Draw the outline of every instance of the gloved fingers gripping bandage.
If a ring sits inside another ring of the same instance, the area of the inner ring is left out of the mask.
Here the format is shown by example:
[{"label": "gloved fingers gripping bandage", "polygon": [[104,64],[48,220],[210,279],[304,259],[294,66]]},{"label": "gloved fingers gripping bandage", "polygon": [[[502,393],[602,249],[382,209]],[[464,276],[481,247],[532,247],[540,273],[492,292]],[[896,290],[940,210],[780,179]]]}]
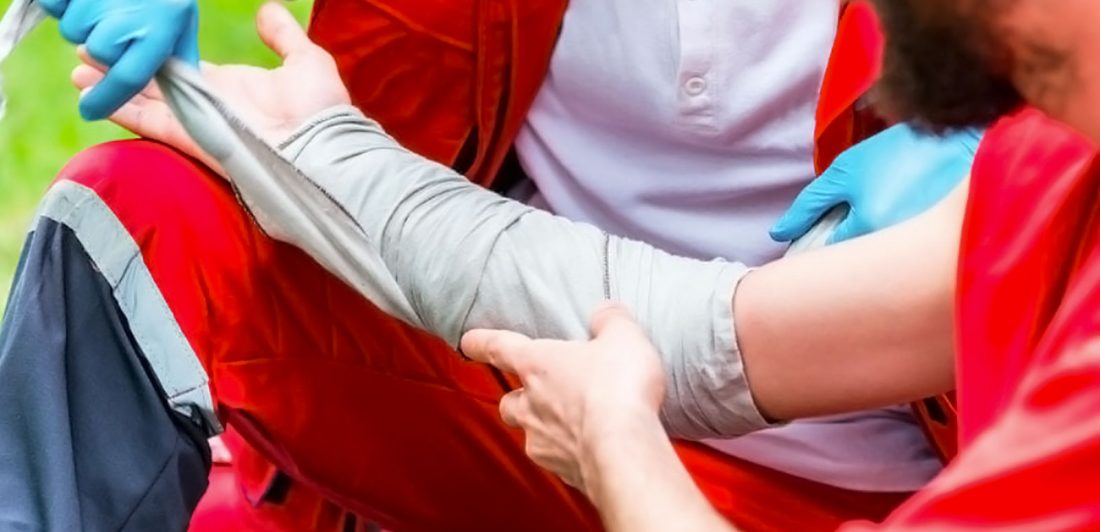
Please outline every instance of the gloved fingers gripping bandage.
[{"label": "gloved fingers gripping bandage", "polygon": [[616,299],[631,308],[661,353],[670,385],[661,415],[671,435],[688,438],[729,437],[769,426],[753,404],[734,336],[731,303],[735,286],[747,270],[744,266],[721,261],[703,262],[674,257],[641,243],[608,236],[593,227],[572,222],[513,202],[476,186],[450,169],[405,150],[376,124],[351,107],[331,108],[308,123],[275,151],[246,128],[205,86],[197,73],[173,61],[157,76],[163,92],[193,139],[223,166],[246,206],[269,235],[298,246],[377,305],[399,319],[437,334],[455,346],[464,332],[477,328],[507,329],[538,337],[579,340],[588,339],[587,320],[603,299]]}]

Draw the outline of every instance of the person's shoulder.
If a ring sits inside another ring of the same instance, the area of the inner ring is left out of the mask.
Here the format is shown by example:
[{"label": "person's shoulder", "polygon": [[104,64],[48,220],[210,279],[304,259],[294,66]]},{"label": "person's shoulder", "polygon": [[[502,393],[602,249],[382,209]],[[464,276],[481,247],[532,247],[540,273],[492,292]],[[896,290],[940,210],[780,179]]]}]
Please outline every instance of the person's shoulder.
[{"label": "person's shoulder", "polygon": [[1001,119],[989,128],[978,148],[971,173],[968,219],[980,217],[982,212],[1001,211],[1010,206],[1028,211],[1045,198],[1047,205],[1059,204],[1066,194],[1091,173],[1086,171],[1095,154],[1095,148],[1085,137],[1033,108],[1025,108]]},{"label": "person's shoulder", "polygon": [[1033,179],[1043,179],[1045,185],[1049,185],[1051,176],[1080,173],[1091,159],[1095,151],[1093,145],[1084,137],[1063,124],[1032,108],[1025,108],[1001,119],[990,127],[979,146],[972,171],[973,177],[980,180],[996,180],[1000,186],[1029,182]]}]

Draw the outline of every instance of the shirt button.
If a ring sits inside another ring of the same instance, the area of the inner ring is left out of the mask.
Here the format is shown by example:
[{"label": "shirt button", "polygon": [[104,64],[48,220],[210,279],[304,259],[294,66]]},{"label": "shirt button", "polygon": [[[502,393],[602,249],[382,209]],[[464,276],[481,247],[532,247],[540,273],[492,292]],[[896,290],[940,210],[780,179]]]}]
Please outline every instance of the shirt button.
[{"label": "shirt button", "polygon": [[684,88],[687,94],[694,96],[698,96],[705,92],[707,88],[707,81],[701,77],[692,77],[686,81]]}]

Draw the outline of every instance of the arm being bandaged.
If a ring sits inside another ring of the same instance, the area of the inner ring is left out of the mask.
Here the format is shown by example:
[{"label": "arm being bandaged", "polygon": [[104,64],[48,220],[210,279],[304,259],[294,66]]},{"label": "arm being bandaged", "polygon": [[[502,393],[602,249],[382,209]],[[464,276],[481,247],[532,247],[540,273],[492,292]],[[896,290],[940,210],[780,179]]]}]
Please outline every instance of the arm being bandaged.
[{"label": "arm being bandaged", "polygon": [[642,243],[607,235],[590,225],[576,223],[507,199],[476,186],[452,170],[403,149],[377,125],[350,107],[333,109],[316,119],[283,145],[282,153],[357,221],[407,297],[424,327],[456,345],[463,332],[476,328],[503,328],[542,338],[588,339],[587,318],[601,301],[611,298],[629,307],[661,352],[670,384],[662,415],[671,433],[685,437],[730,436],[767,426],[753,405],[734,338],[731,304],[734,288],[747,269],[742,265],[720,261],[704,262],[675,257]]},{"label": "arm being bandaged", "polygon": [[732,293],[747,270],[743,265],[720,261],[704,262],[674,257],[644,244],[608,236],[592,226],[569,221],[503,198],[474,185],[450,169],[405,150],[373,122],[351,107],[334,108],[318,116],[282,145],[278,152],[258,138],[207,89],[198,74],[174,60],[162,70],[157,79],[173,110],[195,141],[222,165],[246,207],[269,235],[297,246],[388,313],[457,345],[463,332],[477,328],[509,329],[535,337],[588,340],[587,321],[602,299],[615,299],[631,309],[661,353],[669,384],[661,415],[671,435],[686,438],[730,437],[767,427],[751,396],[733,330]]},{"label": "arm being bandaged", "polygon": [[[302,248],[328,270],[396,318],[434,333],[456,346],[463,332],[476,328],[508,329],[537,337],[577,340],[588,339],[587,320],[600,301],[613,298],[631,309],[661,353],[669,384],[661,415],[671,435],[689,438],[730,437],[768,426],[754,405],[736,344],[732,312],[733,291],[747,268],[723,261],[703,262],[674,257],[647,245],[606,235],[592,226],[571,222],[505,199],[476,186],[450,170],[405,150],[352,107],[332,109],[307,125],[277,152],[251,132],[206,86],[199,74],[179,61],[170,60],[156,77],[174,112],[195,142],[223,166],[243,202],[267,234]],[[44,16],[34,0],[15,0],[0,25],[0,61]]]}]

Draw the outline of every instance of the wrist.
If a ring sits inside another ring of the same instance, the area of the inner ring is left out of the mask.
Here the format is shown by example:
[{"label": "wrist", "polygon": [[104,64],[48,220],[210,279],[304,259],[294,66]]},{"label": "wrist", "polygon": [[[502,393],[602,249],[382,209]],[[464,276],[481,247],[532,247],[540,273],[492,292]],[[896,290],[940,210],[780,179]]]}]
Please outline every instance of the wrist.
[{"label": "wrist", "polygon": [[278,150],[285,152],[296,148],[295,152],[306,148],[316,135],[314,133],[331,123],[335,123],[341,119],[360,119],[366,122],[370,121],[356,108],[348,104],[338,104],[326,108],[313,114],[304,120],[294,124],[284,124],[278,127],[278,131],[273,134],[273,138],[280,139],[275,146]]},{"label": "wrist", "polygon": [[583,490],[589,498],[596,502],[600,500],[603,481],[610,472],[623,465],[629,467],[630,457],[637,453],[627,451],[653,442],[667,442],[668,438],[656,412],[639,405],[635,407],[625,407],[611,411],[606,414],[593,413],[589,415],[582,434],[579,465]]}]

